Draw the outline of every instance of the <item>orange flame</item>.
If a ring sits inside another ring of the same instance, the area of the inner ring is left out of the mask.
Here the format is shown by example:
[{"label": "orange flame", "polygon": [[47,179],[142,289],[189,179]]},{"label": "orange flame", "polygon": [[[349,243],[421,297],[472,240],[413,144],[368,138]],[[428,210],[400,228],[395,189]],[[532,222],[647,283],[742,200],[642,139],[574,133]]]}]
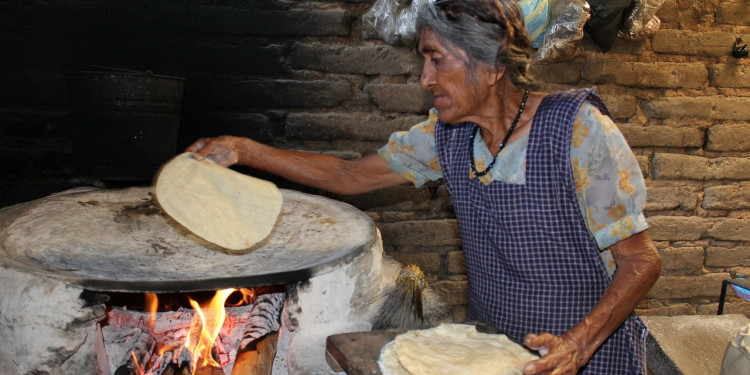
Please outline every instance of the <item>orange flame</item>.
[{"label": "orange flame", "polygon": [[[192,298],[188,297],[189,302],[195,311],[186,336],[185,341],[178,351],[184,349],[189,351],[191,355],[190,374],[194,375],[199,367],[222,367],[213,357],[212,352],[215,341],[218,337],[226,317],[225,304],[229,296],[237,290],[242,294],[242,299],[231,306],[238,306],[244,303],[252,303],[255,296],[255,290],[246,288],[236,289],[231,288],[217,291],[213,298],[206,304],[202,306]],[[157,315],[158,299],[156,293],[145,293],[145,308],[150,317],[147,323],[150,330],[154,332]],[[135,365],[135,370],[138,375],[152,375],[151,370],[145,373],[134,352],[130,351]],[[157,352],[160,358],[165,352],[177,349],[175,346],[159,342],[157,346]]]},{"label": "orange flame", "polygon": [[158,299],[156,293],[145,293],[145,305],[146,311],[151,315],[147,323],[149,329],[154,330],[155,323],[158,303]]},{"label": "orange flame", "polygon": [[131,356],[133,360],[133,363],[135,367],[135,369],[134,369],[138,375],[142,375],[144,374],[143,369],[142,369],[140,364],[139,363],[135,353],[131,349]]},{"label": "orange flame", "polygon": [[241,299],[235,303],[226,303],[230,306],[240,306],[244,304],[252,304],[255,298],[256,290],[251,288],[241,288],[236,290],[242,295],[242,299]]},{"label": "orange flame", "polygon": [[[209,366],[214,367],[222,367],[212,358],[212,351],[215,340],[218,336],[226,316],[224,304],[229,295],[233,293],[236,289],[231,288],[217,291],[215,295],[207,305],[202,307],[193,299],[189,297],[189,301],[195,312],[194,321],[196,316],[200,318],[200,322],[192,323],[186,339],[185,346],[192,355],[192,366],[193,372],[200,366],[205,367]],[[191,338],[194,330],[191,328],[200,329],[200,333],[195,338]]]}]

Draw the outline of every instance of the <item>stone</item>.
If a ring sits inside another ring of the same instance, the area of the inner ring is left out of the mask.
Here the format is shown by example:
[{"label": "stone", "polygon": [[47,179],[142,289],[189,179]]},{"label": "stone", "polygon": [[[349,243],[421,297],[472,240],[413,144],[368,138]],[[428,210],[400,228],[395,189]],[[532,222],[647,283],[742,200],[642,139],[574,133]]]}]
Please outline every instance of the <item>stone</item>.
[{"label": "stone", "polygon": [[662,300],[677,300],[699,298],[711,298],[718,299],[720,293],[722,282],[731,276],[727,273],[711,273],[706,275],[696,276],[661,276],[647,294],[647,298]]},{"label": "stone", "polygon": [[429,91],[422,89],[418,84],[368,84],[364,86],[364,91],[371,96],[372,100],[376,103],[381,111],[390,112],[418,112],[427,113],[432,104],[432,97]]},{"label": "stone", "polygon": [[750,26],[750,14],[748,14],[748,3],[744,0],[724,0],[719,3],[719,6],[716,15],[717,23],[742,26]]},{"label": "stone", "polygon": [[750,223],[750,219],[718,218],[707,232],[708,236],[718,240],[735,241],[743,242],[750,241]]},{"label": "stone", "polygon": [[373,75],[394,75],[417,74],[421,72],[421,59],[415,54],[407,49],[388,46],[346,46],[317,43],[304,44],[295,42],[291,52],[291,61],[293,69],[302,69],[317,70],[335,73],[347,73]]},{"label": "stone", "polygon": [[664,153],[655,153],[653,160],[653,170],[655,178],[664,179],[718,180],[728,179],[729,180],[744,180],[750,178],[750,158],[744,157],[725,157],[709,158],[691,155]]},{"label": "stone", "polygon": [[652,118],[670,119],[675,118],[694,118],[716,120],[746,120],[750,119],[750,98],[740,97],[728,97],[715,95],[692,97],[681,96],[669,97],[660,97],[644,104],[643,109],[645,114]]},{"label": "stone", "polygon": [[708,129],[706,150],[714,151],[746,151],[750,150],[750,126],[744,123],[724,123],[714,125]]},{"label": "stone", "polygon": [[711,225],[710,221],[698,217],[688,216],[670,216],[654,215],[646,218],[650,226],[649,230],[653,239],[657,241],[664,240],[699,240],[709,229]]},{"label": "stone", "polygon": [[646,211],[677,209],[686,210],[692,210],[697,206],[699,193],[696,190],[696,188],[689,185],[678,183],[671,183],[661,186],[647,186]]},{"label": "stone", "polygon": [[[213,111],[209,112],[202,112],[185,116],[183,117],[180,132],[180,137],[187,140],[191,143],[197,139],[209,136],[230,135],[247,137],[260,142],[270,142],[283,133],[282,126],[269,116],[258,113],[250,113],[216,112]],[[195,130],[206,124],[211,124],[211,132],[207,133],[204,131],[198,132]]]},{"label": "stone", "polygon": [[681,55],[696,55],[710,57],[728,56],[731,51],[731,46],[734,44],[735,38],[734,34],[730,32],[712,31],[704,32],[673,29],[661,29],[654,34],[652,38],[653,48],[654,52]]},{"label": "stone", "polygon": [[628,144],[632,147],[699,147],[703,145],[704,141],[704,133],[701,129],[688,127],[678,128],[663,126],[648,126],[644,127],[638,126],[620,125],[619,128],[627,140]]},{"label": "stone", "polygon": [[424,221],[410,221],[390,223],[381,223],[379,226],[383,235],[383,239],[391,245],[396,247],[409,245],[424,246],[436,246],[457,245],[461,243],[458,237],[458,223],[454,220],[426,220]]},{"label": "stone", "polygon": [[439,296],[449,305],[463,305],[468,303],[468,283],[465,281],[457,281],[442,280],[431,283],[432,287]]},{"label": "stone", "polygon": [[207,7],[201,7],[199,18],[202,22],[197,23],[194,32],[211,33],[223,33],[258,36],[349,36],[351,29],[351,15],[348,11],[341,9],[313,10],[312,9],[286,10],[281,11],[273,10],[235,9],[228,7]]},{"label": "stone", "polygon": [[690,304],[684,303],[677,303],[668,306],[640,309],[642,308],[636,308],[636,313],[640,316],[667,316],[690,315],[695,315],[696,311]]},{"label": "stone", "polygon": [[[600,96],[606,105],[607,108],[615,119],[628,119],[634,116],[636,113],[638,105],[636,97],[625,93],[622,94],[601,94]],[[617,126],[622,130],[622,124]]]},{"label": "stone", "polygon": [[645,63],[598,59],[584,62],[583,78],[588,81],[600,83],[610,83],[630,87],[655,87],[678,88],[701,88],[708,82],[708,74],[705,65],[700,63]]},{"label": "stone", "polygon": [[706,253],[706,266],[719,268],[722,267],[730,267],[745,266],[750,267],[750,246],[739,246],[730,248],[719,246],[708,246]]},{"label": "stone", "polygon": [[218,109],[254,108],[325,107],[334,107],[351,98],[353,89],[349,83],[323,80],[306,81],[283,79],[276,80],[270,79],[227,81],[202,81],[194,82],[191,90],[194,94],[190,100],[200,101],[203,106]]},{"label": "stone", "polygon": [[709,74],[711,85],[719,87],[736,88],[750,88],[750,67],[739,64],[714,64],[709,66]]},{"label": "stone", "polygon": [[667,274],[687,274],[700,275],[704,261],[704,249],[701,247],[670,247],[659,251],[662,258],[662,275]]},{"label": "stone", "polygon": [[466,274],[467,271],[464,257],[462,251],[452,251],[447,254],[447,272],[451,274]]},{"label": "stone", "polygon": [[531,73],[536,79],[546,83],[561,83],[574,84],[579,82],[581,78],[583,70],[583,66],[577,62],[571,61],[567,61],[551,64],[532,64],[531,69]]},{"label": "stone", "polygon": [[392,255],[395,259],[404,264],[415,264],[427,274],[438,274],[441,270],[441,257],[439,253],[435,252],[422,252],[418,253],[406,252],[400,252],[398,253],[392,253]]},{"label": "stone", "polygon": [[292,113],[287,117],[285,129],[286,137],[313,140],[347,139],[362,140],[371,140],[385,143],[393,132],[405,130],[425,120],[425,116],[403,116],[395,118],[391,118],[367,112],[347,113]]}]

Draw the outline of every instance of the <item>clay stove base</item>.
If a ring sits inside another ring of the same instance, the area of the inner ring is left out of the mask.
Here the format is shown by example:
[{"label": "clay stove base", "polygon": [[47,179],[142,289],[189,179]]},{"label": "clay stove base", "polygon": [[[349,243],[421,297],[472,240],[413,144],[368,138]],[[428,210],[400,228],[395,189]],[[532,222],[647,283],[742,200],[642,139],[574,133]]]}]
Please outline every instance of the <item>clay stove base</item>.
[{"label": "clay stove base", "polygon": [[383,287],[382,246],[379,233],[369,217],[345,203],[292,191],[283,191],[285,202],[274,232],[261,247],[241,256],[223,254],[187,237],[152,205],[149,188],[130,188],[119,190],[95,190],[66,192],[0,210],[0,291],[0,373],[10,375],[36,373],[61,374],[109,374],[106,356],[98,324],[105,318],[103,304],[87,306],[80,296],[86,289],[101,292],[180,292],[269,285],[268,282],[285,285],[287,293],[278,350],[278,374],[284,366],[290,374],[326,374],[331,372],[325,360],[325,338],[332,334],[369,329],[374,305]]},{"label": "clay stove base", "polygon": [[[86,289],[101,292],[187,292],[270,285],[268,281],[285,286],[286,296],[273,371],[275,375],[313,375],[334,373],[326,361],[325,346],[328,335],[369,330],[385,284],[395,281],[400,265],[388,258],[384,263],[380,233],[367,215],[344,203],[291,191],[282,191],[285,202],[274,232],[261,247],[241,256],[228,255],[206,248],[199,242],[188,238],[154,207],[147,188],[65,192],[35,201],[0,209],[0,334],[0,373],[7,375],[38,373],[55,374],[110,374],[108,362],[99,325],[105,318],[104,304],[89,306],[79,297]],[[434,321],[450,321],[450,311],[428,293],[425,305]],[[171,267],[153,267],[165,263]]]},{"label": "clay stove base", "polygon": [[[108,362],[99,325],[105,318],[105,305],[86,306],[80,297],[85,289],[50,278],[18,271],[0,265],[0,287],[3,292],[0,302],[0,373],[10,375],[36,373],[61,374],[110,374]],[[329,272],[289,286],[273,370],[274,374],[302,374],[309,375],[333,373],[325,360],[325,341],[327,336],[339,333],[370,329],[373,312],[373,304],[383,286],[380,275],[381,251],[378,240],[371,249]]]}]

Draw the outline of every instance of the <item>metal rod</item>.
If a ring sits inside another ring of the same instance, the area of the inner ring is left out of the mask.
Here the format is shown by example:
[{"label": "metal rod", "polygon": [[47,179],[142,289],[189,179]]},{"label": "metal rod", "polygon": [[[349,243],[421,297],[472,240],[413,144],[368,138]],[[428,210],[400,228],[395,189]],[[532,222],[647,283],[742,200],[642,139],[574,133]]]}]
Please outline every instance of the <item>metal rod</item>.
[{"label": "metal rod", "polygon": [[730,282],[727,280],[722,280],[722,285],[719,302],[717,315],[721,315],[723,314],[724,302],[726,295],[727,286]]}]

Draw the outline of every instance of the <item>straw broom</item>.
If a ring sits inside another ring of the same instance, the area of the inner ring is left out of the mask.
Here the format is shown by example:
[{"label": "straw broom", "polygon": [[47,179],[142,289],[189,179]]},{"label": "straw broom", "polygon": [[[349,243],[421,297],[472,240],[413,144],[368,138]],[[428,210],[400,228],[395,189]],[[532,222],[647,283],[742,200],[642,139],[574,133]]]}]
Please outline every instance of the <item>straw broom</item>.
[{"label": "straw broom", "polygon": [[411,264],[406,266],[402,267],[395,281],[394,286],[385,292],[382,297],[382,302],[374,317],[372,330],[381,330],[395,328],[418,328],[424,326],[424,319],[423,306],[424,298],[423,291],[426,286],[424,278],[424,274],[417,265]]}]

